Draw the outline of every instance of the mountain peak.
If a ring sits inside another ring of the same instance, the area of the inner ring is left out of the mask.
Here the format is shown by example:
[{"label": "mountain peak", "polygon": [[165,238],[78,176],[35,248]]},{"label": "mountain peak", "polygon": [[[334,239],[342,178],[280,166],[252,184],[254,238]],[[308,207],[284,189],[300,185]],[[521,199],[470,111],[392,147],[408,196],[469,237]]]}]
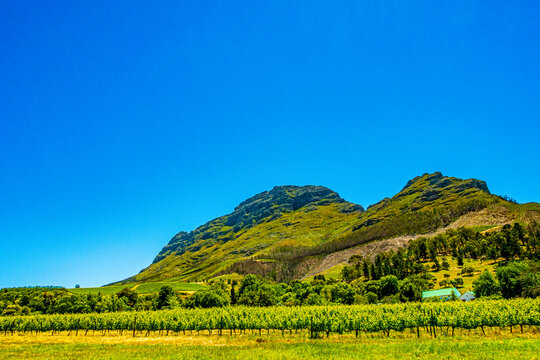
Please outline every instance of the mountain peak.
[{"label": "mountain peak", "polygon": [[445,176],[440,172],[426,173],[409,180],[403,189],[391,198],[386,198],[375,204],[368,207],[368,211],[363,214],[363,221],[355,227],[356,229],[368,226],[381,221],[386,218],[405,213],[420,210],[431,210],[439,206],[443,206],[458,201],[474,199],[483,199],[490,196],[490,192],[485,182],[477,179],[463,179]]},{"label": "mountain peak", "polygon": [[308,185],[304,186],[286,185],[282,186],[275,186],[272,190],[262,192],[240,203],[234,210],[239,211],[251,212],[256,211],[263,207],[275,208],[278,207],[283,210],[289,211],[293,211],[311,203],[316,203],[320,205],[333,202],[340,203],[346,202],[337,193],[325,187],[321,186]]},{"label": "mountain peak", "polygon": [[409,180],[405,186],[402,190],[402,191],[406,189],[416,182],[420,180],[428,181],[430,183],[435,183],[439,181],[443,178],[444,178],[443,174],[440,172],[436,172],[432,174],[426,173],[422,174],[424,175],[414,177],[413,179]]},{"label": "mountain peak", "polygon": [[307,205],[319,206],[334,203],[344,203],[345,201],[335,192],[325,187],[309,185],[303,186],[286,185],[284,186],[275,186],[272,190],[262,192],[240,203],[228,217],[226,224],[228,226],[233,226],[238,230],[241,228],[252,226],[268,218],[271,220],[278,218],[284,213],[297,210]]}]

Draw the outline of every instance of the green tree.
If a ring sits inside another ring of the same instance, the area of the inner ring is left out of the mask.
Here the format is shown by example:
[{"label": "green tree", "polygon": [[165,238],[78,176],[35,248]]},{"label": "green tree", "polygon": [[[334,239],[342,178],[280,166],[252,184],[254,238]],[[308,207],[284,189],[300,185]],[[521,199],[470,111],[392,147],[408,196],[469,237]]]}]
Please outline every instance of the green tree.
[{"label": "green tree", "polygon": [[245,292],[250,291],[256,290],[260,287],[263,282],[263,279],[256,275],[250,274],[248,274],[242,279],[239,290],[239,296],[242,296]]},{"label": "green tree", "polygon": [[324,302],[324,298],[318,294],[314,293],[310,293],[306,299],[305,304],[308,305],[322,305]]},{"label": "green tree", "polygon": [[450,265],[446,258],[444,258],[441,264],[441,269],[445,270],[449,270]]},{"label": "green tree", "polygon": [[157,302],[157,307],[158,309],[169,308],[173,308],[179,305],[179,302],[177,297],[172,287],[168,285],[166,285],[161,287],[158,297]]},{"label": "green tree", "polygon": [[233,305],[237,303],[236,291],[235,289],[238,284],[238,281],[235,279],[233,279],[231,283],[230,296],[231,304],[233,304]]},{"label": "green tree", "polygon": [[461,250],[459,249],[458,248],[457,255],[457,266],[463,266],[464,264],[463,258],[463,254]]},{"label": "green tree", "polygon": [[352,255],[349,259],[349,263],[356,266],[356,265],[360,265],[363,261],[363,257],[360,255]]},{"label": "green tree", "polygon": [[496,271],[496,275],[501,288],[501,292],[503,297],[507,298],[511,298],[516,297],[521,295],[523,288],[523,275],[529,271],[529,267],[526,263],[522,262],[513,262],[505,266],[498,267]]},{"label": "green tree", "polygon": [[485,270],[473,283],[473,290],[477,298],[478,297],[482,297],[494,295],[500,293],[500,286],[489,271]]},{"label": "green tree", "polygon": [[474,274],[475,270],[473,267],[469,266],[464,266],[462,269],[461,274],[465,276],[470,276]]},{"label": "green tree", "polygon": [[399,285],[399,294],[402,301],[419,301],[421,298],[422,289],[418,283],[409,278],[405,278]]},{"label": "green tree", "polygon": [[363,275],[366,280],[370,280],[370,262],[369,258],[365,258],[363,262]]},{"label": "green tree", "polygon": [[382,277],[379,281],[380,291],[380,297],[383,298],[387,296],[394,295],[398,293],[399,291],[399,282],[397,277],[393,275],[389,275],[389,276]]},{"label": "green tree", "polygon": [[241,294],[238,300],[238,304],[250,306],[272,306],[277,304],[278,297],[277,297],[276,293],[272,287],[268,285],[264,285],[255,290],[251,290],[245,291]]},{"label": "green tree", "polygon": [[457,288],[462,287],[464,283],[463,278],[459,277],[457,277],[451,282],[453,286]]},{"label": "green tree", "polygon": [[116,293],[116,294],[118,298],[122,298],[126,300],[126,304],[131,307],[132,307],[137,303],[138,295],[136,292],[128,288],[125,288]]},{"label": "green tree", "polygon": [[503,240],[501,243],[501,256],[507,260],[507,261],[515,257],[520,255],[520,250],[517,233],[515,232],[509,224],[505,224],[501,232],[501,239]]}]

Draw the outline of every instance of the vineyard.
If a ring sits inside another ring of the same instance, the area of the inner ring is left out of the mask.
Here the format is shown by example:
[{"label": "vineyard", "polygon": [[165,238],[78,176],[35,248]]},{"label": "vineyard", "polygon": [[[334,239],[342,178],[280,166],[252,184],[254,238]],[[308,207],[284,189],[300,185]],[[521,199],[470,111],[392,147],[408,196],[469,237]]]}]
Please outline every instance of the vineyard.
[{"label": "vineyard", "polygon": [[200,332],[235,335],[248,331],[262,333],[273,331],[278,331],[285,335],[294,331],[307,331],[311,337],[333,334],[355,333],[359,337],[362,333],[383,332],[386,336],[392,331],[402,332],[409,329],[419,337],[422,332],[434,337],[441,334],[452,336],[455,329],[482,329],[486,327],[513,328],[522,332],[540,325],[540,300],[511,300],[476,301],[468,303],[456,302],[415,304],[332,306],[255,308],[256,307],[234,307],[203,309],[184,309],[144,312],[102,313],[0,317],[0,330],[5,336],[24,333],[65,332],[75,335],[86,335],[89,331],[106,333],[111,331],[134,336],[147,336],[151,333],[157,332],[171,334]]}]

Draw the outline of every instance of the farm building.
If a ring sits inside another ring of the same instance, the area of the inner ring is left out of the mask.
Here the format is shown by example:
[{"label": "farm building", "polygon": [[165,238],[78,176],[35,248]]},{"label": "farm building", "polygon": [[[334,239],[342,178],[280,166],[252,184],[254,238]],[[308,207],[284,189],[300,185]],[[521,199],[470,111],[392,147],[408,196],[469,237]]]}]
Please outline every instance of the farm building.
[{"label": "farm building", "polygon": [[447,288],[443,289],[426,291],[422,292],[422,300],[429,298],[436,297],[440,298],[442,300],[446,300],[451,299],[453,295],[454,295],[456,299],[461,297],[461,293],[455,288]]},{"label": "farm building", "polygon": [[474,292],[468,291],[461,295],[459,299],[462,301],[471,301],[476,299]]}]

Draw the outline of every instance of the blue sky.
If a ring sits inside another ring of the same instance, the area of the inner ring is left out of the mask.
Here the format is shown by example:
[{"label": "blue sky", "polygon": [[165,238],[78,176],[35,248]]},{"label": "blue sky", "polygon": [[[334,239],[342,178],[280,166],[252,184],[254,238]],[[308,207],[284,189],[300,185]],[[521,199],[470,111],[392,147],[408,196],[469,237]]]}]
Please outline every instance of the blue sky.
[{"label": "blue sky", "polygon": [[0,287],[31,285],[95,286],[125,278],[145,267],[176,232],[190,229],[232,210],[241,200],[279,184],[326,185],[348,200],[366,206],[399,191],[410,178],[425,172],[442,171],[444,175],[484,179],[493,193],[510,195],[521,202],[540,201],[539,175],[540,91],[540,5],[534,1],[515,4],[506,1],[408,2],[228,1],[159,1],[155,4],[139,1],[26,1],[0,2],[0,198]]}]

